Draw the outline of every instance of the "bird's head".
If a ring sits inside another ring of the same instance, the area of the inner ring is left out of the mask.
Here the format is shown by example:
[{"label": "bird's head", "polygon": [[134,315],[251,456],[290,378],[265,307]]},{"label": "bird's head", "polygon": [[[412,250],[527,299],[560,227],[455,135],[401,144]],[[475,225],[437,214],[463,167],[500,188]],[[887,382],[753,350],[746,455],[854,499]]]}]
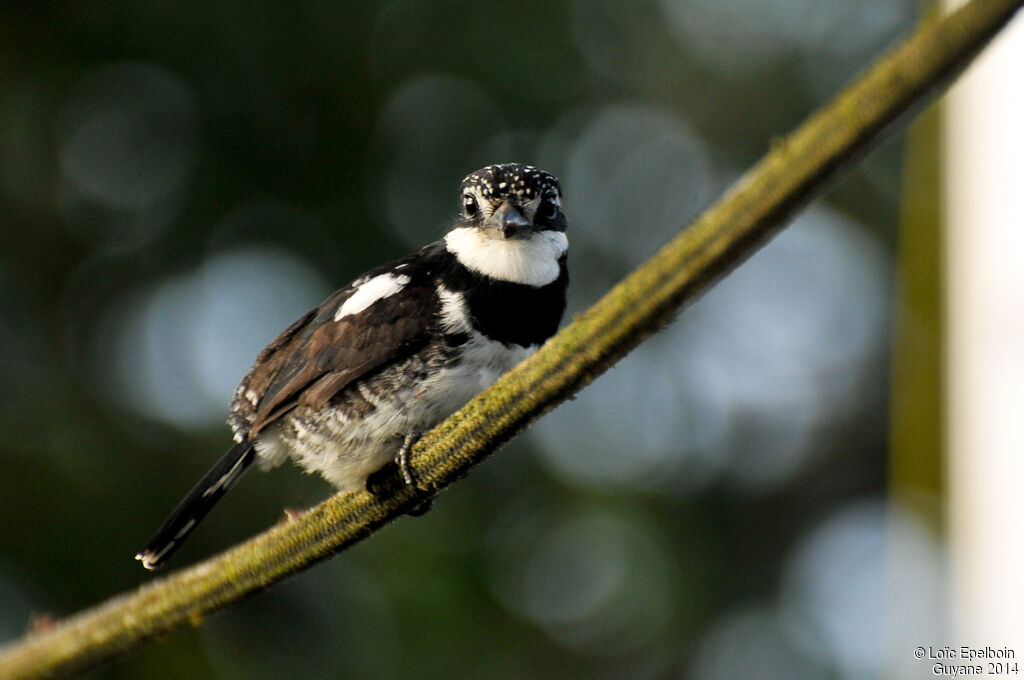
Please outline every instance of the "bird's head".
[{"label": "bird's head", "polygon": [[510,163],[487,166],[468,175],[461,184],[462,200],[462,212],[457,226],[478,228],[491,239],[529,239],[535,232],[546,231],[565,232],[567,221],[560,204],[561,192],[558,180],[550,174],[529,165]]}]

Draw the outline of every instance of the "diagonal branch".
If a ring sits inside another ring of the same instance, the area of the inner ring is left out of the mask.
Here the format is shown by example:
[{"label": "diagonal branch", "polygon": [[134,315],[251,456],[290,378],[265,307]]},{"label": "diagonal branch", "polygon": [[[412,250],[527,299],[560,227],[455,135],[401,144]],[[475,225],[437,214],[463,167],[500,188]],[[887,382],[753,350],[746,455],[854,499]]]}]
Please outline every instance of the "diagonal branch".
[{"label": "diagonal branch", "polygon": [[[530,358],[422,439],[414,449],[411,461],[419,481],[436,493],[459,478],[532,421],[583,387],[662,325],[720,275],[743,260],[775,233],[794,210],[818,193],[839,168],[881,137],[884,129],[910,110],[920,108],[949,82],[1011,18],[1024,0],[973,0],[958,11],[926,20],[915,34],[885,56],[842,93],[783,139],[711,208]],[[361,540],[414,506],[418,499],[407,487],[393,483],[390,493],[375,497],[365,492],[332,496],[295,521],[280,524],[229,551],[61,621],[52,631],[31,634],[0,651],[0,677],[11,679],[51,677],[79,672],[140,645],[146,640],[244,598]]]}]

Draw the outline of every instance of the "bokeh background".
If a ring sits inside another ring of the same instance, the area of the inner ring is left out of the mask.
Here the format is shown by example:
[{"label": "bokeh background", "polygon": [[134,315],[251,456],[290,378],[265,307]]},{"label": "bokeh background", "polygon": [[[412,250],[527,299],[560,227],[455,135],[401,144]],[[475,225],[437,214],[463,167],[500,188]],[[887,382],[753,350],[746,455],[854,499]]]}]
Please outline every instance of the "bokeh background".
[{"label": "bokeh background", "polygon": [[[149,580],[132,557],[189,487],[228,446],[227,401],[261,347],[308,308],[361,272],[440,237],[459,208],[458,182],[479,166],[512,160],[533,163],[561,177],[570,224],[571,312],[582,310],[704,208],[766,149],[915,23],[912,0],[642,0],[638,2],[393,0],[388,2],[6,2],[0,12],[0,565],[0,641],[20,636],[33,618],[62,616]],[[900,594],[927,602],[944,578],[939,542],[929,515],[888,500],[889,376],[896,243],[903,184],[903,137],[878,147],[766,248],[624,361],[443,495],[426,517],[402,520],[342,555],[192,628],[180,630],[89,675],[96,678],[867,678],[888,666],[886,544],[896,541],[911,575]],[[326,484],[287,467],[246,477],[179,553],[177,567],[199,560],[280,520],[282,509],[311,505],[330,493]],[[929,610],[908,624],[922,640],[941,641],[942,618]]]}]

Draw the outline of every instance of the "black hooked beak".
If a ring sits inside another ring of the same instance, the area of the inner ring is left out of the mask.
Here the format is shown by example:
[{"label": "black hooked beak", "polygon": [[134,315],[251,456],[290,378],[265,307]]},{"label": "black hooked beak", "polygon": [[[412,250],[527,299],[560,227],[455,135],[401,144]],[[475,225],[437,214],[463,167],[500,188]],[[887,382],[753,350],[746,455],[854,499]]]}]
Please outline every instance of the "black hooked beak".
[{"label": "black hooked beak", "polygon": [[522,231],[531,226],[531,222],[516,208],[507,202],[503,202],[490,216],[485,222],[485,224],[498,228],[506,239],[516,236]]}]

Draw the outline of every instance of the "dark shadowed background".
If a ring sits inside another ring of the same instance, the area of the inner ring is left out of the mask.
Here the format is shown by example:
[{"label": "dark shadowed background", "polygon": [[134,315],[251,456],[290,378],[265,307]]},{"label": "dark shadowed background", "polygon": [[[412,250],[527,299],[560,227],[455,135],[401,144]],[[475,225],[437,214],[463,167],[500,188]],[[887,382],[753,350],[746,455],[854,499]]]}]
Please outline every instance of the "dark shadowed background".
[{"label": "dark shadowed background", "polygon": [[[584,0],[505,3],[437,1],[253,3],[102,0],[94,2],[13,2],[0,12],[0,641],[22,634],[32,617],[65,615],[150,579],[132,557],[175,504],[230,443],[226,403],[261,347],[303,312],[359,273],[440,237],[459,208],[458,182],[480,165],[511,161],[533,163],[561,177],[570,224],[571,313],[585,308],[715,198],[749,164],[914,23],[912,0],[657,0],[593,3]],[[402,520],[337,558],[92,673],[94,678],[864,678],[878,675],[885,664],[885,544],[896,537],[918,561],[921,583],[937,578],[936,541],[927,526],[886,502],[887,381],[902,148],[899,137],[880,147],[764,250],[627,359],[447,492],[426,517]],[[328,485],[289,466],[245,478],[171,563],[180,567],[221,550],[329,494]]]}]

